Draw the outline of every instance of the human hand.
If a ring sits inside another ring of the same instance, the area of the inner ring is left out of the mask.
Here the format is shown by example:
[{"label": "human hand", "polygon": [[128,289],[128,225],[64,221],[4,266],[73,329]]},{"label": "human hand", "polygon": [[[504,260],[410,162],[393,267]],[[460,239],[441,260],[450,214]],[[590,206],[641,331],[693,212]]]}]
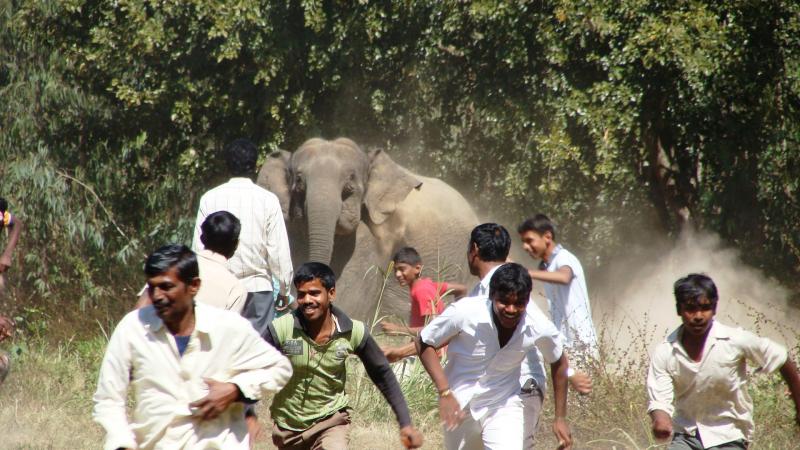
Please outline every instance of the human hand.
[{"label": "human hand", "polygon": [[399,332],[404,328],[399,325],[391,322],[381,322],[380,326],[383,331],[387,333],[397,333]]},{"label": "human hand", "polygon": [[245,420],[249,436],[249,445],[251,449],[255,448],[255,443],[263,437],[264,433],[263,428],[259,422],[257,416],[253,415],[251,416],[246,416]]},{"label": "human hand", "polygon": [[571,385],[573,389],[582,395],[587,395],[592,392],[593,384],[591,377],[587,374],[583,372],[575,372],[569,379]]},{"label": "human hand", "polygon": [[381,347],[382,350],[389,363],[393,363],[398,361],[403,358],[399,353],[398,348],[394,347]]},{"label": "human hand", "polygon": [[652,431],[656,440],[661,441],[668,440],[673,433],[673,426],[671,418],[664,412],[658,411],[654,411],[651,413],[652,421]]},{"label": "human hand", "polygon": [[462,409],[452,393],[448,394],[449,395],[440,396],[439,401],[439,407],[440,417],[447,431],[451,431],[457,428],[463,420],[466,414],[466,412]]},{"label": "human hand", "polygon": [[14,322],[10,319],[4,316],[0,316],[0,342],[7,338],[12,336],[14,328]]},{"label": "human hand", "polygon": [[401,441],[405,448],[409,449],[418,448],[422,446],[423,442],[423,437],[422,433],[412,426],[408,425],[400,429]]},{"label": "human hand", "polygon": [[570,429],[565,417],[556,417],[553,423],[553,431],[558,441],[558,450],[570,450],[572,447],[572,438]]},{"label": "human hand", "polygon": [[189,404],[189,408],[196,408],[192,415],[205,420],[210,420],[215,418],[225,411],[226,408],[238,398],[239,390],[235,384],[231,383],[220,382],[212,379],[203,378],[209,389],[208,396]]}]

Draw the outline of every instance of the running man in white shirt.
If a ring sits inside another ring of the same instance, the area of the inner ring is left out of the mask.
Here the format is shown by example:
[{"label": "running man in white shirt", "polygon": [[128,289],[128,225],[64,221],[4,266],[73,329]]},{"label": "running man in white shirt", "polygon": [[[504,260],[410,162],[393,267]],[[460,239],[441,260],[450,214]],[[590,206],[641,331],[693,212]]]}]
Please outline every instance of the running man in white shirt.
[{"label": "running man in white shirt", "polygon": [[691,274],[676,281],[674,288],[677,312],[683,324],[657,346],[653,354],[647,379],[648,407],[654,436],[660,441],[672,437],[669,450],[746,449],[754,429],[752,401],[746,390],[748,360],[767,373],[778,370],[788,385],[795,405],[796,421],[800,420],[800,376],[786,349],[774,342],[741,329],[726,326],[714,320],[718,302],[717,289],[712,279],[703,274]]},{"label": "running man in white shirt", "polygon": [[543,282],[551,316],[553,322],[566,339],[565,343],[570,355],[570,366],[585,370],[590,361],[598,357],[597,336],[593,322],[584,271],[577,257],[556,242],[555,226],[548,217],[542,214],[538,214],[520,223],[517,229],[524,249],[531,257],[541,260],[539,270],[530,270],[529,273],[532,278]]},{"label": "running man in white shirt", "polygon": [[[451,305],[421,331],[417,343],[421,360],[439,392],[439,404],[440,414],[445,426],[445,446],[448,450],[495,449],[531,449],[538,417],[531,417],[526,413],[520,390],[521,366],[526,355],[536,354],[535,349],[551,367],[555,405],[554,432],[562,449],[571,449],[572,439],[566,418],[567,398],[567,359],[563,353],[561,336],[555,327],[529,300],[532,282],[525,268],[514,262],[498,267],[491,279],[488,296],[467,297]],[[448,344],[446,369],[442,369],[436,350]]]},{"label": "running man in white shirt", "polygon": [[[287,306],[293,272],[287,232],[278,198],[272,193],[253,183],[251,177],[255,175],[258,153],[255,144],[246,139],[236,139],[225,150],[226,161],[231,180],[205,193],[200,200],[196,221],[192,248],[197,252],[204,248],[200,240],[201,225],[207,216],[217,211],[225,210],[237,217],[241,223],[241,231],[237,250],[227,263],[229,269],[243,284],[249,295],[241,315],[248,318],[259,334],[263,334],[274,317],[276,308]],[[277,294],[273,289],[273,275],[279,280],[279,288]]]},{"label": "running man in white shirt", "polygon": [[[94,402],[93,418],[106,430],[104,449],[142,449],[212,448],[249,450],[249,443],[243,403],[251,403],[281,389],[291,377],[292,369],[288,360],[260,337],[247,321],[238,314],[193,302],[201,283],[195,254],[187,246],[172,244],[152,252],[145,262],[148,289],[154,304],[130,312],[122,319],[111,336],[101,367]],[[133,387],[133,421],[129,421],[126,409],[129,385]]]}]

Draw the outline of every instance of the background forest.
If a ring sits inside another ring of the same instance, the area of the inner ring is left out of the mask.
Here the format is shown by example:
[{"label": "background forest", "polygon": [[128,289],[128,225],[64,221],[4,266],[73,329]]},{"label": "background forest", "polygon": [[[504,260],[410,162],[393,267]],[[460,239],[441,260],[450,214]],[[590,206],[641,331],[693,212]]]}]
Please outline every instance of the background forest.
[{"label": "background forest", "polygon": [[547,211],[562,224],[562,233],[592,270],[603,266],[609,255],[658,235],[676,236],[685,226],[717,232],[727,244],[741,250],[750,263],[799,291],[800,245],[800,2],[607,0],[517,1],[298,1],[0,0],[0,190],[27,226],[15,267],[8,277],[15,301],[1,306],[8,312],[29,316],[57,303],[66,314],[104,308],[139,284],[139,260],[155,246],[169,240],[188,241],[199,194],[220,180],[220,151],[233,137],[248,136],[260,145],[263,155],[280,148],[292,150],[307,138],[349,136],[366,148],[383,147],[398,161],[427,175],[442,177],[471,199],[480,217],[509,217],[513,223],[533,211]]}]

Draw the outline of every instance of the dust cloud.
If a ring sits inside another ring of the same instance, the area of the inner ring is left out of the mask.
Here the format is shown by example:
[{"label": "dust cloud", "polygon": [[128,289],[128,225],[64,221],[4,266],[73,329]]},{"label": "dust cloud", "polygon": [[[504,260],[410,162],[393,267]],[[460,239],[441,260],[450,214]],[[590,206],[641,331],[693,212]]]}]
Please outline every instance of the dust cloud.
[{"label": "dust cloud", "polygon": [[625,351],[640,350],[650,353],[653,347],[680,324],[671,287],[676,280],[690,273],[703,273],[711,277],[717,286],[719,297],[716,319],[723,323],[744,328],[775,340],[790,347],[794,346],[800,333],[800,311],[789,306],[790,291],[758,270],[745,264],[741,254],[723,243],[718,236],[703,232],[684,232],[678,240],[670,243],[663,239],[653,238],[647,249],[633,249],[620,255],[617,261],[611,261],[603,274],[595,274],[589,285],[595,325],[607,348]]}]

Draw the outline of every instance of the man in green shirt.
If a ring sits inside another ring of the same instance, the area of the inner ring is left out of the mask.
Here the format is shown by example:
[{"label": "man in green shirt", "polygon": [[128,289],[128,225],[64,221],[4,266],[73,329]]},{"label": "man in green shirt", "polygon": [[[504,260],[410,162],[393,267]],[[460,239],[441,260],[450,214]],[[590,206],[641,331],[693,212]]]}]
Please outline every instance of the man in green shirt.
[{"label": "man in green shirt", "polygon": [[346,449],[348,445],[350,420],[347,394],[345,392],[347,356],[354,353],[360,358],[369,376],[392,407],[400,426],[401,441],[406,448],[419,448],[422,443],[422,434],[412,426],[408,409],[398,383],[384,355],[362,322],[350,319],[344,312],[332,305],[336,293],[334,272],[327,265],[310,261],[297,269],[293,279],[297,292],[297,310],[272,322],[262,337],[289,358],[294,372],[287,385],[275,396],[270,409],[273,420],[273,443],[280,449],[302,450],[323,448],[327,450]]}]

